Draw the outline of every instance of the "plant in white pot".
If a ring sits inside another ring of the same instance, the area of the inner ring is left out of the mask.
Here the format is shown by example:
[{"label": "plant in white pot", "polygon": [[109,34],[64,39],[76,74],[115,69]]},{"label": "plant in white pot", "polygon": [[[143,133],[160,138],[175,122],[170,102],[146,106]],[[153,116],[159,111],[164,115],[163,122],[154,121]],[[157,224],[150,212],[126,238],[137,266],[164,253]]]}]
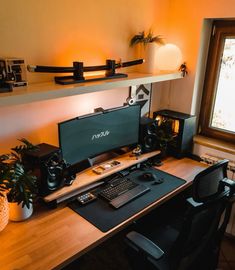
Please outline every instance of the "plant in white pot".
[{"label": "plant in white pot", "polygon": [[138,57],[143,57],[145,61],[145,63],[144,64],[140,66],[142,72],[153,73],[156,71],[156,59],[155,55],[159,45],[164,45],[164,41],[161,35],[154,35],[152,31],[150,29],[148,33],[146,33],[143,31],[138,34],[133,36],[130,41],[130,45],[131,47],[136,46],[138,46],[139,51],[138,53]]},{"label": "plant in white pot", "polygon": [[36,177],[25,167],[22,158],[25,151],[36,151],[38,148],[25,139],[21,139],[22,145],[14,147],[10,154],[0,155],[1,166],[5,172],[4,176],[0,178],[0,184],[1,190],[6,190],[9,204],[9,219],[13,221],[20,221],[26,219],[32,215],[33,209],[33,199],[37,193]]}]

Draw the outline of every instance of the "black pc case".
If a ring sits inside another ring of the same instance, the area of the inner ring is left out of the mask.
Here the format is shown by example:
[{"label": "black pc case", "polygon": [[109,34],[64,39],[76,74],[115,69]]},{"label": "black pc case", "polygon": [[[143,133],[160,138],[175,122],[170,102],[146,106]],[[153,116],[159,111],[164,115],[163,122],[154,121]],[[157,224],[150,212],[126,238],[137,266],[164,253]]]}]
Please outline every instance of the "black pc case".
[{"label": "black pc case", "polygon": [[177,158],[181,158],[188,155],[192,153],[193,139],[194,134],[195,136],[196,128],[196,116],[183,113],[169,110],[161,110],[153,113],[153,118],[156,119],[169,119],[173,120],[173,124],[172,129],[174,136],[173,135],[173,140],[169,142],[168,146],[168,150],[167,150],[169,154]]}]

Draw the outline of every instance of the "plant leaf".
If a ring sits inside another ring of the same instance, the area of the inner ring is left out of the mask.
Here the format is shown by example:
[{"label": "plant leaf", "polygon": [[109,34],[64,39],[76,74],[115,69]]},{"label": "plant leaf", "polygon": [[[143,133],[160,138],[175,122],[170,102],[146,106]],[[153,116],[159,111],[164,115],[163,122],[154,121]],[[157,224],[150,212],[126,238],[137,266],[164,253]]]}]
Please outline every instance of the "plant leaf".
[{"label": "plant leaf", "polygon": [[137,44],[142,43],[144,44],[144,47],[147,43],[151,43],[154,42],[162,45],[165,44],[165,43],[162,36],[160,35],[155,36],[153,35],[153,31],[150,29],[148,33],[146,35],[144,31],[143,31],[136,35],[132,37],[130,41],[130,45],[131,47]]}]

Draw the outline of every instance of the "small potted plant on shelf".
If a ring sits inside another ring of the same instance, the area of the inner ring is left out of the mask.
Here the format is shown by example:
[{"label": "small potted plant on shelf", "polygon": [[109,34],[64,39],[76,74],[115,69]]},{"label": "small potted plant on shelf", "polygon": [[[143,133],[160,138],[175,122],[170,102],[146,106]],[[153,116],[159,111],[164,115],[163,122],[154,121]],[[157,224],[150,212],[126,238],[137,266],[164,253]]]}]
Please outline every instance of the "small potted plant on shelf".
[{"label": "small potted plant on shelf", "polygon": [[0,179],[1,195],[5,190],[9,204],[9,219],[15,221],[20,221],[30,217],[33,211],[33,199],[37,193],[36,177],[26,168],[23,162],[23,156],[26,151],[36,151],[38,148],[27,140],[23,138],[18,141],[24,143],[11,149],[11,154],[5,154],[0,156]]},{"label": "small potted plant on shelf", "polygon": [[132,37],[130,41],[130,46],[133,47],[135,45],[139,44],[143,44],[145,46],[150,43],[156,43],[162,45],[164,45],[164,41],[161,35],[159,35],[155,36],[152,31],[153,30],[148,30],[150,31],[146,34],[144,31],[140,32]]},{"label": "small potted plant on shelf", "polygon": [[145,59],[145,63],[142,65],[141,70],[142,71],[149,73],[154,73],[156,69],[155,53],[158,48],[158,45],[164,45],[164,39],[159,35],[154,35],[152,31],[153,30],[149,30],[148,34],[143,31],[133,36],[130,40],[130,46],[133,47],[139,45],[140,45],[138,49],[139,53],[138,57],[141,57]]}]

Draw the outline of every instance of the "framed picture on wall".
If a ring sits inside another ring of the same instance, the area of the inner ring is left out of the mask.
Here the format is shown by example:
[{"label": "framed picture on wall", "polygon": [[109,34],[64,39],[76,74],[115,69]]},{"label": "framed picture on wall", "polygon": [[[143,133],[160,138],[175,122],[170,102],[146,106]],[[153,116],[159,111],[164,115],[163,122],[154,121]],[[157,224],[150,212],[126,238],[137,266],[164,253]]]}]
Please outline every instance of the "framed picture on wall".
[{"label": "framed picture on wall", "polygon": [[131,103],[135,103],[140,104],[141,108],[141,117],[144,116],[149,116],[150,112],[151,99],[152,89],[152,84],[140,84],[142,85],[132,86],[130,88],[129,98],[127,98],[133,102]]}]

